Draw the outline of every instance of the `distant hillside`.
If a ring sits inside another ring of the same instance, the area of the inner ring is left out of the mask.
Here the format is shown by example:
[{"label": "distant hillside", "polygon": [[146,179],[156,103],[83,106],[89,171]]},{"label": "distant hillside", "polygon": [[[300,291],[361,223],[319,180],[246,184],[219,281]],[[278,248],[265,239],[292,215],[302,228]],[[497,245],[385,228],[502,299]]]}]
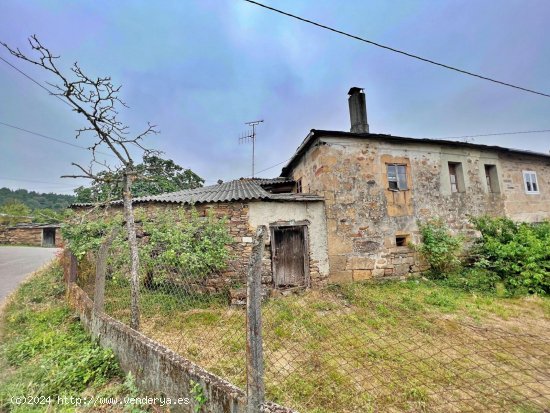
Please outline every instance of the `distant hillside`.
[{"label": "distant hillside", "polygon": [[0,188],[0,207],[10,200],[16,200],[24,204],[32,210],[46,209],[61,210],[66,208],[75,201],[75,197],[71,195],[66,195],[51,193],[40,193],[23,189],[13,190],[3,187],[5,188]]}]

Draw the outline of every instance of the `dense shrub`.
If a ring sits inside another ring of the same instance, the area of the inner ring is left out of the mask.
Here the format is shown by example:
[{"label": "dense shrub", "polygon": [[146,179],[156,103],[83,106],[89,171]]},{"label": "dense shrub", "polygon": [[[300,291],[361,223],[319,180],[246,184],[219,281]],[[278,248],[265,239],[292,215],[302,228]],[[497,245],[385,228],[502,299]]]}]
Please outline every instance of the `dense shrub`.
[{"label": "dense shrub", "polygon": [[80,260],[89,252],[97,252],[106,235],[110,233],[115,226],[121,226],[123,222],[121,214],[116,214],[112,216],[97,216],[81,217],[75,216],[71,221],[64,224],[61,229],[62,235],[68,249]]},{"label": "dense shrub", "polygon": [[[153,215],[147,215],[141,211],[136,211],[139,256],[142,276],[147,287],[152,285],[154,276],[155,281],[180,278],[202,278],[226,268],[230,253],[227,247],[233,240],[229,233],[226,218],[217,219],[212,213],[202,218],[194,208],[190,211],[179,209],[158,211]],[[79,260],[83,259],[88,252],[96,252],[106,237],[114,228],[123,226],[123,218],[119,213],[109,217],[95,217],[74,222],[63,227],[62,232],[68,247]],[[130,264],[130,253],[125,229],[121,229],[115,239],[108,255],[108,267],[110,276],[125,278],[129,274]]]},{"label": "dense shrub", "polygon": [[143,230],[147,241],[140,247],[140,261],[145,271],[149,274],[155,273],[157,277],[169,276],[174,273],[184,277],[202,278],[225,268],[230,257],[230,253],[227,247],[233,240],[229,234],[226,218],[219,219],[209,213],[206,217],[202,217],[194,210],[187,212],[183,210],[158,212],[153,219],[143,219]]},{"label": "dense shrub", "polygon": [[475,267],[490,271],[498,276],[508,290],[521,293],[525,292],[546,294],[550,293],[550,222],[536,224],[524,223],[517,223],[507,218],[500,218],[480,217],[472,220],[477,230],[481,232],[481,237],[476,241],[474,252],[477,256]]},{"label": "dense shrub", "polygon": [[446,279],[441,281],[442,284],[450,287],[455,288],[469,292],[474,292],[495,293],[497,292],[500,279],[494,272],[481,268],[472,267],[474,268],[463,268],[462,271],[449,274]]},{"label": "dense shrub", "polygon": [[448,274],[457,270],[462,266],[459,257],[462,251],[463,240],[461,236],[456,236],[452,235],[441,219],[434,219],[423,223],[419,223],[419,229],[421,237],[421,243],[415,246],[417,250],[430,266],[430,275],[435,278],[445,278]]}]

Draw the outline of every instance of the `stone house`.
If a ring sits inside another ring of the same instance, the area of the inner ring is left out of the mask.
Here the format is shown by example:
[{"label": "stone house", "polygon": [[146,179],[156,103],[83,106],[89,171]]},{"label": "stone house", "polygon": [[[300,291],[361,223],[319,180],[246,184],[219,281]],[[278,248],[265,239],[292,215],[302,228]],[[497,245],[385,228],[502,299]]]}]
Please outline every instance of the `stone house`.
[{"label": "stone house", "polygon": [[369,133],[365,97],[361,88],[351,88],[349,94],[351,132],[320,130],[311,130],[282,171],[280,177],[272,179],[242,179],[201,188],[134,199],[135,206],[153,211],[157,208],[195,208],[202,214],[211,209],[216,215],[229,217],[229,230],[234,240],[232,247],[235,257],[225,272],[208,279],[208,288],[216,290],[244,281],[254,235],[257,225],[267,225],[270,229],[264,260],[263,283],[275,289],[315,286],[331,282],[344,282],[386,277],[402,277],[421,271],[422,266],[408,242],[419,242],[417,222],[440,216],[454,231],[471,231],[469,216],[489,215],[510,217],[515,220],[535,222],[550,219],[550,155],[456,141],[417,139]]},{"label": "stone house", "polygon": [[0,226],[0,245],[22,245],[44,247],[62,247],[63,242],[60,230],[60,225],[56,224],[21,223],[11,226]]},{"label": "stone house", "polygon": [[403,276],[420,270],[418,259],[408,245],[409,241],[418,241],[417,222],[440,216],[455,231],[471,231],[467,217],[481,215],[506,216],[514,220],[534,222],[550,219],[550,155],[506,148],[454,141],[417,139],[369,133],[365,97],[361,88],[351,88],[349,93],[351,132],[320,130],[312,129],[283,170],[281,175],[296,182],[296,192],[320,195],[324,199],[327,224],[327,242],[331,281],[348,281],[389,276]]}]

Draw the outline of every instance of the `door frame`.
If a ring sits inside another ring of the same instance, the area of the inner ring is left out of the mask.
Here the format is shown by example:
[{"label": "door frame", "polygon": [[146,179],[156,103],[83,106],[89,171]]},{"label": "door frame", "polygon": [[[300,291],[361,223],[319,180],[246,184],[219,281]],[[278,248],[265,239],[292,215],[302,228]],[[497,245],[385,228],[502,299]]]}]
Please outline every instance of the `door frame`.
[{"label": "door frame", "polygon": [[269,225],[270,229],[271,259],[273,285],[275,288],[279,288],[276,282],[276,276],[277,272],[275,254],[275,231],[281,228],[296,227],[302,230],[304,238],[303,247],[304,245],[304,283],[303,287],[308,288],[311,286],[310,274],[309,249],[309,221],[306,220],[302,221],[278,221]]},{"label": "door frame", "polygon": [[[44,247],[48,248],[55,247],[56,245],[56,228],[52,228],[48,227],[46,228],[42,228],[42,241],[41,246]],[[53,244],[49,245],[46,245],[47,236],[46,235],[47,231],[49,234],[53,234],[52,237]]]}]

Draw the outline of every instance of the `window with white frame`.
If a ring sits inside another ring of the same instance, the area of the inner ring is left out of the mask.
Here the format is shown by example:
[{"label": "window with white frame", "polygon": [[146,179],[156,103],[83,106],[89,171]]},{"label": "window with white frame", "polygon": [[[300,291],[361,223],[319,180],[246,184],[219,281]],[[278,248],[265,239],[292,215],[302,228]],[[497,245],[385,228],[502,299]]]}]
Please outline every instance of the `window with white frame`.
[{"label": "window with white frame", "polygon": [[538,184],[536,172],[532,171],[523,171],[523,176],[525,188],[525,190],[527,194],[538,194],[539,192],[539,186]]},{"label": "window with white frame", "polygon": [[408,190],[406,165],[398,164],[387,164],[387,170],[388,188],[395,191]]}]

